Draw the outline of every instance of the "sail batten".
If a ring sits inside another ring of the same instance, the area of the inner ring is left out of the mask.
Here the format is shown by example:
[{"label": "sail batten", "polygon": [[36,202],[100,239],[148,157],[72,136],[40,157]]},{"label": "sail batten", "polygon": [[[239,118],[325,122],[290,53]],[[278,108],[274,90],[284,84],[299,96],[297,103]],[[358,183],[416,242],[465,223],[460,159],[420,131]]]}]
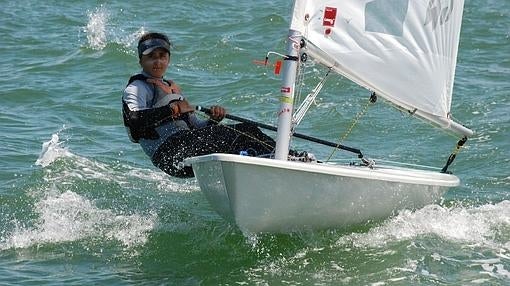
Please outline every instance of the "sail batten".
[{"label": "sail batten", "polygon": [[[397,105],[410,110],[418,110],[421,117],[447,128],[459,125],[449,119],[462,15],[464,0],[295,0],[291,29],[300,32],[308,43],[307,48],[311,57],[358,84],[377,93],[381,96]],[[454,128],[455,132],[470,136],[473,132],[466,128]]]}]

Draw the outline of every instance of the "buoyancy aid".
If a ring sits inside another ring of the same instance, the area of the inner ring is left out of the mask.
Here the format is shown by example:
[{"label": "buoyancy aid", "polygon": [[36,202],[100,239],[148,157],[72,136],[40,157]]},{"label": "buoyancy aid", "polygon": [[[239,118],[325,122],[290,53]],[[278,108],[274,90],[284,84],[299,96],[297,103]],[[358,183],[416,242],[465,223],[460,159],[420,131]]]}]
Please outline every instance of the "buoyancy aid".
[{"label": "buoyancy aid", "polygon": [[[169,104],[176,100],[171,100],[168,104],[160,107],[143,110],[135,111],[130,110],[126,102],[122,100],[123,121],[128,133],[130,140],[135,143],[139,142],[140,138],[151,139],[155,140],[159,138],[159,134],[155,130],[156,127],[169,120],[173,120],[172,115],[173,111]],[[137,74],[130,77],[127,85],[128,85],[137,80],[145,81],[149,78],[142,74]],[[171,85],[171,81],[164,80],[167,84]]]}]

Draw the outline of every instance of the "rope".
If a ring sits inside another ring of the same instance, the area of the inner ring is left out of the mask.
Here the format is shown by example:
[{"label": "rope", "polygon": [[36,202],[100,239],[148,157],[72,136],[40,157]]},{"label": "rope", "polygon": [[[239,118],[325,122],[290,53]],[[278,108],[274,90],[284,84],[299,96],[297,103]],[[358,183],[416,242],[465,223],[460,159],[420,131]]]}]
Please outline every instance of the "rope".
[{"label": "rope", "polygon": [[308,94],[303,102],[301,102],[300,106],[299,106],[294,114],[292,122],[292,130],[294,130],[300,123],[304,117],[311,105],[315,103],[315,100],[317,96],[322,89],[331,71],[331,67],[314,89]]},{"label": "rope", "polygon": [[197,112],[194,114],[198,114],[200,117],[205,118],[206,118],[211,121],[218,125],[223,125],[223,126],[236,132],[241,135],[243,135],[264,145],[270,150],[273,152],[275,147],[270,144],[269,144],[264,141],[258,139],[250,134],[243,132],[232,127],[228,125],[224,124],[219,121],[213,119],[203,114]]},{"label": "rope", "polygon": [[369,100],[363,107],[361,111],[357,113],[350,126],[346,132],[341,136],[337,144],[337,147],[333,148],[332,152],[326,160],[326,162],[329,162],[332,157],[336,152],[338,150],[338,146],[340,146],[343,142],[350,134],[359,121],[366,113],[370,104],[371,104],[375,103],[376,99],[376,95],[374,91],[369,99]]},{"label": "rope", "polygon": [[305,70],[306,66],[304,62],[301,62],[301,64],[299,68],[297,69],[298,75],[295,84],[295,91],[294,100],[293,104],[294,104],[301,101],[302,90],[302,86],[304,85],[305,74]]},{"label": "rope", "polygon": [[463,146],[466,142],[467,141],[467,137],[464,137],[458,141],[456,146],[450,155],[445,166],[442,168],[441,173],[452,173],[447,171],[448,167],[452,164],[456,157],[456,156],[460,151]]}]

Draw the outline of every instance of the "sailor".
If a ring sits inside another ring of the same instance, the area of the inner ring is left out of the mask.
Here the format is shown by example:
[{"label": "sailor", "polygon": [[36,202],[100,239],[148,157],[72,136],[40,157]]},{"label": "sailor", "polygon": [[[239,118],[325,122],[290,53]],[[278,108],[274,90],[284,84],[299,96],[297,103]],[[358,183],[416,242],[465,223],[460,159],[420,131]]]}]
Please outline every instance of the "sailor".
[{"label": "sailor", "polygon": [[194,109],[182,94],[181,89],[174,81],[163,79],[170,62],[171,45],[167,36],[163,34],[150,32],[145,34],[139,39],[138,46],[139,63],[142,68],[141,73],[131,77],[123,93],[122,99],[124,124],[132,142],[139,143],[145,154],[149,156],[153,164],[170,175],[178,177],[194,177],[191,167],[183,165],[183,159],[190,157],[214,153],[220,153],[260,155],[272,153],[274,149],[275,143],[273,139],[262,132],[254,125],[244,123],[233,125],[217,124],[225,117],[226,111],[222,106],[211,106],[209,119],[201,119],[194,113]]}]

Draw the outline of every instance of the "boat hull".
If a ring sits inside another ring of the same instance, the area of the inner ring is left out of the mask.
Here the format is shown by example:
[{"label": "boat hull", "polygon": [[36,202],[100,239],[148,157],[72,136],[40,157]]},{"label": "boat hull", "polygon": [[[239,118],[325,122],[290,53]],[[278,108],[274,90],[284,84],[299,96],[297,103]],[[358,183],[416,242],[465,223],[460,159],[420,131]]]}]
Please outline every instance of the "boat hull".
[{"label": "boat hull", "polygon": [[226,219],[236,223],[242,231],[253,233],[270,232],[288,232],[306,230],[344,227],[388,217],[403,209],[415,209],[437,201],[448,188],[459,185],[459,179],[452,175],[420,170],[385,167],[344,166],[312,163],[293,162],[226,154],[214,154],[187,159],[187,163],[192,165],[196,177],[201,189],[214,209]]}]

